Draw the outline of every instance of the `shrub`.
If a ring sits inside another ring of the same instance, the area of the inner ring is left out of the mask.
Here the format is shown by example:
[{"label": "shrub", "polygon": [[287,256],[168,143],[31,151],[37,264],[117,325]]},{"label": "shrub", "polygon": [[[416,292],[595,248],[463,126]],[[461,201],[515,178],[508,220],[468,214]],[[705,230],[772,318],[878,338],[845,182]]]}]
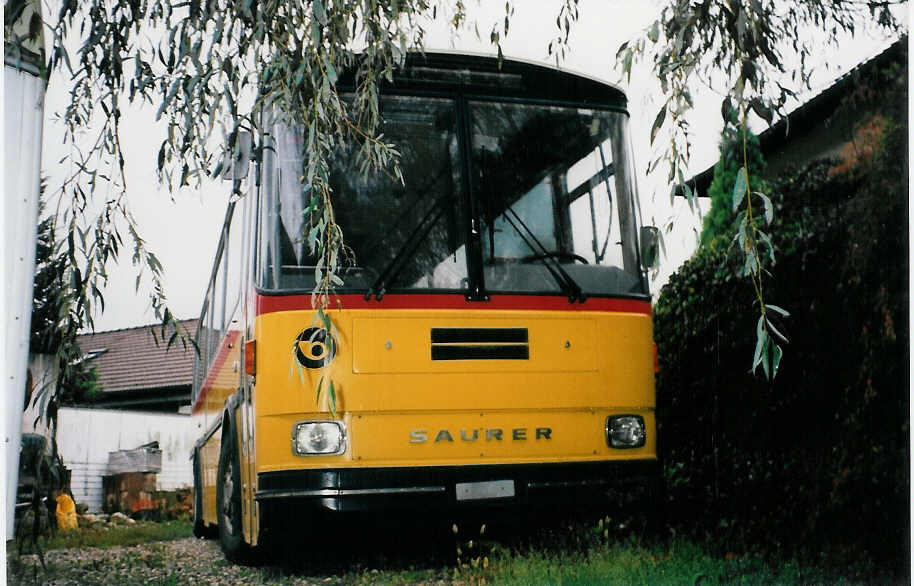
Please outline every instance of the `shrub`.
[{"label": "shrub", "polygon": [[700,249],[665,286],[655,309],[655,332],[660,358],[657,399],[661,446],[672,521],[732,540],[742,537],[748,543],[805,547],[815,553],[822,545],[863,549],[877,558],[899,561],[907,556],[909,478],[907,216],[907,127],[887,124],[881,148],[865,163],[836,174],[833,163],[817,163],[773,188],[777,224],[772,231],[778,256],[766,285],[766,301],[790,309],[788,344],[778,377],[770,384],[750,374],[757,310],[751,285],[741,275],[741,258],[725,236]]},{"label": "shrub", "polygon": [[[741,129],[728,124],[723,130],[721,136],[719,160],[715,166],[713,179],[707,194],[711,201],[711,206],[703,221],[703,227],[700,238],[702,244],[706,245],[719,236],[729,233],[736,217],[732,207],[732,195],[739,170],[743,167],[743,137]],[[753,178],[757,178],[764,172],[766,165],[761,153],[759,140],[754,134],[748,133],[745,142],[749,173]],[[754,191],[767,191],[767,185],[755,179],[753,186]],[[737,114],[733,112],[730,117],[736,118]]]}]

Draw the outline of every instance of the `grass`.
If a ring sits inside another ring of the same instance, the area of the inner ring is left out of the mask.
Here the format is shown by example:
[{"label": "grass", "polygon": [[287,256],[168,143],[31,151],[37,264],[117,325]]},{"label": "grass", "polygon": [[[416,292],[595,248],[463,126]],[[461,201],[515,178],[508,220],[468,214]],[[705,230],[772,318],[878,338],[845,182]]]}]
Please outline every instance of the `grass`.
[{"label": "grass", "polygon": [[744,585],[769,584],[828,584],[837,585],[874,583],[871,575],[861,575],[856,572],[832,568],[827,565],[804,566],[791,559],[767,561],[758,555],[746,554],[721,557],[710,554],[706,548],[681,539],[665,546],[648,547],[634,543],[617,543],[597,545],[583,552],[557,553],[535,549],[522,552],[495,553],[487,567],[469,564],[463,568],[386,571],[371,573],[363,572],[345,577],[342,583],[383,584],[397,585],[443,583],[517,586],[564,585],[570,586],[602,584],[625,585],[631,584]]},{"label": "grass", "polygon": [[[39,543],[44,551],[69,548],[129,546],[143,543],[179,539],[192,536],[192,524],[187,521],[174,521],[160,522],[139,521],[134,525],[129,525],[99,528],[83,528],[65,533],[59,532],[49,537],[39,538]],[[28,550],[27,542],[24,551]]]},{"label": "grass", "polygon": [[678,540],[665,547],[647,547],[631,543],[598,545],[583,553],[550,555],[539,551],[529,551],[495,563],[490,576],[484,576],[486,583],[519,585],[560,584],[570,585],[609,584],[754,584],[767,583],[792,584],[825,581],[833,584],[816,570],[802,570],[796,563],[788,561],[774,567],[757,557],[749,556],[717,557],[710,555],[705,548],[682,540]]},{"label": "grass", "polygon": [[878,568],[861,557],[850,560],[839,552],[825,552],[813,558],[800,558],[788,553],[766,551],[761,543],[756,551],[730,551],[726,544],[711,537],[697,539],[690,537],[649,535],[631,527],[619,529],[576,523],[558,530],[541,531],[518,540],[496,539],[473,543],[466,540],[458,542],[453,556],[459,562],[436,567],[359,571],[343,576],[342,583],[380,584],[393,585],[447,583],[501,585],[514,585],[673,584],[703,585],[720,584],[883,584],[902,583],[890,571]]}]

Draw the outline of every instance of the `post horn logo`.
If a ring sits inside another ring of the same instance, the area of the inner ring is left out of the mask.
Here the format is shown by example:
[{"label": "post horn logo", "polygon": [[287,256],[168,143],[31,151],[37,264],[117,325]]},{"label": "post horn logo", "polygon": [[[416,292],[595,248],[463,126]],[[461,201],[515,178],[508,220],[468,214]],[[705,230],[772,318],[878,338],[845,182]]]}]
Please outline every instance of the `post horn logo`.
[{"label": "post horn logo", "polygon": [[335,356],[337,343],[334,338],[326,329],[318,327],[310,327],[301,332],[297,337],[293,346],[297,360],[301,366],[310,369],[318,369],[329,364]]}]

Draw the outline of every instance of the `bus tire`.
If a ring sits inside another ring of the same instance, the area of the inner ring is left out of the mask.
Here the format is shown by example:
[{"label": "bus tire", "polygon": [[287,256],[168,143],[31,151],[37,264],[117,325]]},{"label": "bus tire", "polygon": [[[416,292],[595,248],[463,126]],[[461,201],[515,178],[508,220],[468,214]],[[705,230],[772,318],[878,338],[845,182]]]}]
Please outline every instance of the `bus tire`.
[{"label": "bus tire", "polygon": [[235,447],[234,427],[227,417],[223,425],[217,481],[217,504],[218,530],[221,548],[227,559],[236,563],[243,563],[247,558],[249,548],[245,542],[242,528],[240,466],[237,451]]}]

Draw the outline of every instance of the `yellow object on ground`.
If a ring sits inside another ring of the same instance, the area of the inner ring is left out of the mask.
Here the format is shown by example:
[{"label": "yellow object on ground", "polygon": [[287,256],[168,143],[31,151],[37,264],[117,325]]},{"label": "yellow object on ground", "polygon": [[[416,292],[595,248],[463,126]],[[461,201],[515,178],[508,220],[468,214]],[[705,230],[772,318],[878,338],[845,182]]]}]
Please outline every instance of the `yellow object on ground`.
[{"label": "yellow object on ground", "polygon": [[57,504],[56,511],[56,516],[58,529],[62,531],[67,531],[74,530],[78,528],[76,509],[75,504],[71,497],[66,493],[62,493],[56,499]]}]

